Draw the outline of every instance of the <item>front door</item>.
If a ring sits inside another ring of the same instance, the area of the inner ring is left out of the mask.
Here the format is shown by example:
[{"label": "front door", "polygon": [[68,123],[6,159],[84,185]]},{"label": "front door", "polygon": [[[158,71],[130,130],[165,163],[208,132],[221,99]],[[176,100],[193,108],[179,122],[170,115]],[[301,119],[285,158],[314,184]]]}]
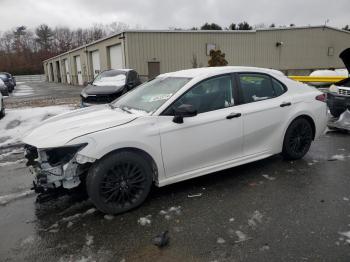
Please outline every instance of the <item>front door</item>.
[{"label": "front door", "polygon": [[[161,140],[162,153],[166,176],[173,176],[212,166],[216,164],[222,164],[227,161],[240,157],[242,153],[242,143],[243,121],[239,114],[235,114],[235,98],[233,90],[233,79],[231,75],[225,75],[219,77],[211,78],[196,85],[178,99],[163,115],[159,116],[159,124]],[[173,109],[183,104],[191,104],[198,112],[197,116],[185,118],[183,124],[173,123]]]}]

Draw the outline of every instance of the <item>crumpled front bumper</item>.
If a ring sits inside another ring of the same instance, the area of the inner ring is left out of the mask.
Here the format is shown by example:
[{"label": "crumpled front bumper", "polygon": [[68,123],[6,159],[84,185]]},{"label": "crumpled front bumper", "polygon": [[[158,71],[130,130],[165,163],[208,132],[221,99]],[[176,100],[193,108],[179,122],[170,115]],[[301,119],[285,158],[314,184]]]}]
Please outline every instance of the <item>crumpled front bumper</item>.
[{"label": "crumpled front bumper", "polygon": [[43,160],[46,151],[39,152],[35,147],[26,147],[26,151],[25,156],[28,160],[27,165],[29,168],[30,172],[33,176],[33,189],[38,193],[42,193],[60,188],[71,189],[77,187],[81,182],[79,175],[80,175],[82,171],[80,165],[76,161],[75,155],[69,162],[59,165],[51,166],[47,161]]}]

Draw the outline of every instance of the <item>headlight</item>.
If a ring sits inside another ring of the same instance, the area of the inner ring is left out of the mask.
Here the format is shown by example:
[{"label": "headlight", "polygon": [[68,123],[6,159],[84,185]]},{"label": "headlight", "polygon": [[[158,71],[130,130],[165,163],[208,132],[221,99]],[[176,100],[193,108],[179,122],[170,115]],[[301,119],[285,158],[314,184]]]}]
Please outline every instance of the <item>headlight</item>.
[{"label": "headlight", "polygon": [[94,158],[88,157],[83,155],[77,154],[76,158],[76,162],[80,164],[92,163],[96,161],[96,159]]},{"label": "headlight", "polygon": [[82,97],[87,98],[88,96],[86,92],[82,91],[81,94]]},{"label": "headlight", "polygon": [[338,93],[338,87],[337,86],[333,84],[333,85],[330,86],[329,91],[333,93]]},{"label": "headlight", "polygon": [[45,150],[47,162],[52,166],[62,165],[69,162],[76,154],[79,151],[87,145],[86,143],[82,144],[71,146],[62,147],[50,149]]}]

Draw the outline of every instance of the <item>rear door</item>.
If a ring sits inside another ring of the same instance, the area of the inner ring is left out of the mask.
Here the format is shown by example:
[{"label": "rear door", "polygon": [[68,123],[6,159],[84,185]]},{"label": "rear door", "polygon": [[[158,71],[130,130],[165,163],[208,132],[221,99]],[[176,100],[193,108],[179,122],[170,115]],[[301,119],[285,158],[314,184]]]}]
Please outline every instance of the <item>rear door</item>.
[{"label": "rear door", "polygon": [[284,134],[284,123],[289,111],[293,105],[286,93],[287,89],[285,85],[269,75],[258,73],[252,73],[240,73],[236,74],[239,87],[240,99],[241,105],[236,109],[242,113],[243,119],[244,136],[243,143],[243,152],[244,156],[267,153],[278,153],[281,138]]},{"label": "rear door", "polygon": [[[231,75],[226,75],[208,79],[196,85],[183,95],[166,111],[164,115],[159,116],[159,126],[161,139],[162,153],[166,176],[173,176],[198,170],[198,169],[211,167],[217,164],[223,164],[241,156],[242,152],[242,143],[243,121],[239,114],[235,114],[236,110],[235,105],[235,93],[233,90],[234,81]],[[184,104],[190,104],[197,110],[198,114],[193,117],[184,118],[184,122],[180,124],[173,122],[173,116],[172,109]]]}]

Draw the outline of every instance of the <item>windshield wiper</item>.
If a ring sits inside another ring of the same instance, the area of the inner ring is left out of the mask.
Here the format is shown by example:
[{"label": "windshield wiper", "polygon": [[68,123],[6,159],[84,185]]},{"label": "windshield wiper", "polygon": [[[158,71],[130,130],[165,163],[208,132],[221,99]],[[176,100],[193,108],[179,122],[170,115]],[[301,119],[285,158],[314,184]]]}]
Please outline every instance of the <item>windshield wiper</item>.
[{"label": "windshield wiper", "polygon": [[126,112],[130,114],[131,114],[133,113],[129,110],[124,106],[125,107],[121,107],[119,108]]}]

